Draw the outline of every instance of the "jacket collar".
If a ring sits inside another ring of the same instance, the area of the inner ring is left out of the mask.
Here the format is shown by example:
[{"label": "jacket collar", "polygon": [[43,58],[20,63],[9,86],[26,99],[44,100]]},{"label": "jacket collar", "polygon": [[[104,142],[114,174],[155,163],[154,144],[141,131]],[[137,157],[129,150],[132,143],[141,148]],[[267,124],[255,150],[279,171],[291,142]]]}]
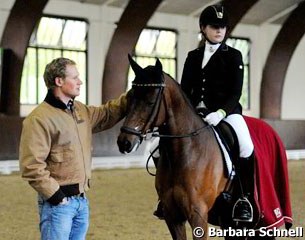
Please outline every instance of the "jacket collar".
[{"label": "jacket collar", "polygon": [[[49,89],[47,94],[44,100],[46,102],[54,107],[65,110],[68,109],[68,106],[59,99],[60,98],[55,97],[55,96],[52,90],[50,89]],[[73,100],[70,100],[68,104],[70,104],[70,106],[73,106]]]},{"label": "jacket collar", "polygon": [[223,42],[220,46],[219,49],[222,51],[228,51],[228,45],[227,44]]}]

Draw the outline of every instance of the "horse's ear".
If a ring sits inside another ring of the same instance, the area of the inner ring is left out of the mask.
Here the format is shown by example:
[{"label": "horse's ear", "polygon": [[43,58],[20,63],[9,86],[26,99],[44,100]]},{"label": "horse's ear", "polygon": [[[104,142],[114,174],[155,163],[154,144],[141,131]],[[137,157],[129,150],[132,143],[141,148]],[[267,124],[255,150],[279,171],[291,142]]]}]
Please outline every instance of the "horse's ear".
[{"label": "horse's ear", "polygon": [[157,70],[161,75],[163,71],[162,67],[163,68],[161,63],[159,59],[157,57],[155,66]]},{"label": "horse's ear", "polygon": [[143,70],[133,59],[129,53],[128,55],[129,62],[131,66],[131,67],[133,70],[135,74],[135,75],[139,75],[142,71]]}]

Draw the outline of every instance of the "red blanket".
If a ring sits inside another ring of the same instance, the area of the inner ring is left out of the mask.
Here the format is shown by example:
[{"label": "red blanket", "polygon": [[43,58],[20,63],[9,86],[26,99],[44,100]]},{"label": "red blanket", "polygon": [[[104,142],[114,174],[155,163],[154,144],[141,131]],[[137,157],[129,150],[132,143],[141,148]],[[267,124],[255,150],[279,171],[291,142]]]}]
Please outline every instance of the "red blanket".
[{"label": "red blanket", "polygon": [[287,159],[285,150],[281,140],[275,131],[265,122],[255,118],[244,116],[249,129],[254,146],[256,159],[256,170],[255,168],[256,186],[255,193],[258,206],[262,217],[260,225],[267,228],[274,227],[279,227],[285,223],[287,228],[292,225],[292,216],[290,200],[289,186],[287,164]]}]

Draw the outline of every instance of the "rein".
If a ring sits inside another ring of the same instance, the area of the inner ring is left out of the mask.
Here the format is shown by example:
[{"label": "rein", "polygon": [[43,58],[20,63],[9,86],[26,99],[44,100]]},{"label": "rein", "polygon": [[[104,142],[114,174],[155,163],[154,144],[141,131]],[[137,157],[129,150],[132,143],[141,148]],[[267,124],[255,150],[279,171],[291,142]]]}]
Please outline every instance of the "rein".
[{"label": "rein", "polygon": [[186,134],[176,135],[171,135],[161,134],[155,133],[158,131],[153,131],[152,136],[152,137],[167,138],[182,138],[193,137],[199,135],[201,132],[202,131],[206,128],[212,127],[210,125],[206,125],[190,133]]},{"label": "rein", "polygon": [[175,135],[159,134],[157,130],[155,131],[148,131],[145,133],[143,133],[132,128],[126,127],[125,126],[121,127],[121,132],[125,132],[126,133],[135,135],[145,140],[150,139],[150,138],[147,137],[149,133],[153,133],[151,134],[151,138],[153,137],[166,138],[184,138],[193,137],[199,135],[204,129],[212,127],[210,125],[206,125],[194,131],[187,134]]}]

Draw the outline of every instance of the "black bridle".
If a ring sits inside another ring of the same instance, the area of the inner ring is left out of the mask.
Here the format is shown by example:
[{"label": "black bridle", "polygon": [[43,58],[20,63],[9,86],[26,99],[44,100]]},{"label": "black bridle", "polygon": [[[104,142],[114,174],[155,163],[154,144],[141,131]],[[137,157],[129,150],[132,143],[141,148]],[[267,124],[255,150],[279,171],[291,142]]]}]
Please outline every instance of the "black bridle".
[{"label": "black bridle", "polygon": [[[162,79],[161,83],[137,83],[133,82],[132,85],[134,87],[144,87],[159,88],[157,98],[154,104],[153,109],[148,120],[144,126],[142,132],[142,130],[138,130],[126,126],[122,126],[120,130],[121,130],[121,132],[138,136],[140,140],[141,143],[143,139],[147,140],[147,134],[152,132],[151,137],[168,138],[184,138],[196,136],[200,134],[202,130],[211,126],[209,125],[202,125],[204,126],[192,132],[187,134],[175,135],[171,135],[159,134],[157,129],[156,131],[155,131],[151,129],[151,127],[156,120],[162,100],[164,88],[167,86],[164,82],[164,77],[162,74]],[[148,128],[146,127],[149,126]]]},{"label": "black bridle", "polygon": [[159,89],[157,97],[155,102],[154,103],[153,109],[148,119],[143,128],[143,130],[138,130],[126,126],[122,126],[121,128],[121,132],[122,132],[135,135],[139,137],[141,142],[144,138],[145,140],[147,136],[147,133],[153,132],[150,127],[151,126],[152,126],[155,121],[158,114],[162,99],[163,93],[163,91],[166,85],[165,85],[164,81],[164,77],[162,74],[162,78],[161,83],[138,83],[132,82],[132,87],[142,87],[157,88]]}]

